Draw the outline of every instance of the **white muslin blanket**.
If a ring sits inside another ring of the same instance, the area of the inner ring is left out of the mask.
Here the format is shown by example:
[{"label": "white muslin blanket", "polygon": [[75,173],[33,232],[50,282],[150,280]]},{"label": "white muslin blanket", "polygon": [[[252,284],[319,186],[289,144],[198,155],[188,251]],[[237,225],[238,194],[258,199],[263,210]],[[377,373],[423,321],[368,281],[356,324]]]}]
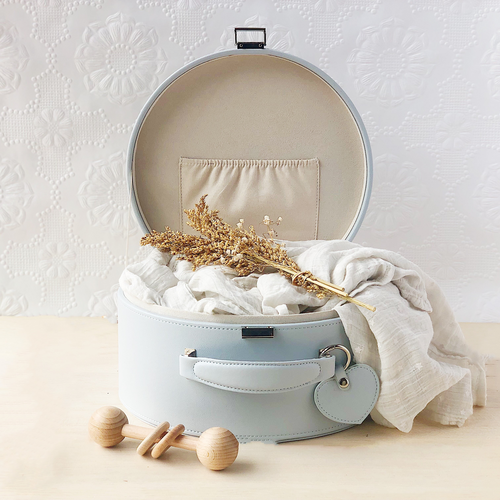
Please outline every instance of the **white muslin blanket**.
[{"label": "white muslin blanket", "polygon": [[285,242],[288,253],[303,270],[308,270],[318,277],[344,287],[349,294],[377,308],[373,312],[337,298],[321,299],[292,284],[284,277],[275,272],[237,277],[233,270],[223,266],[204,267],[193,272],[191,264],[155,250],[142,262],[128,266],[120,278],[120,286],[129,295],[142,302],[184,310],[212,314],[261,315],[283,315],[335,309],[342,320],[357,362],[368,364],[376,370],[381,382],[380,396],[371,416],[377,423],[409,432],[418,414],[442,424],[462,426],[473,411],[473,405],[485,406],[486,400],[486,382],[484,358],[466,345],[464,337],[451,309],[438,285],[417,266],[398,254],[387,250],[368,248],[344,241],[314,241],[304,242]]}]

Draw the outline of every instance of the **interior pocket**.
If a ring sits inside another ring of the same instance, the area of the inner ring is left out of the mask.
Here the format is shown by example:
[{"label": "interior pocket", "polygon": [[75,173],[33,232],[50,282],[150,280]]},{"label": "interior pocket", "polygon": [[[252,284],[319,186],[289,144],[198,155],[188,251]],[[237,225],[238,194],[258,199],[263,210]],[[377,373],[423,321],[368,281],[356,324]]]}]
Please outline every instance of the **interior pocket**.
[{"label": "interior pocket", "polygon": [[186,223],[187,219],[183,209],[192,209],[203,194],[208,194],[207,203],[211,209],[218,209],[222,218],[233,226],[243,218],[246,226],[253,225],[258,235],[266,233],[266,227],[261,223],[265,215],[276,221],[280,215],[284,220],[276,230],[280,239],[297,240],[317,239],[319,207],[319,162],[317,158],[309,159],[283,160],[199,159],[181,157],[180,162],[180,226],[184,232],[195,233]]}]

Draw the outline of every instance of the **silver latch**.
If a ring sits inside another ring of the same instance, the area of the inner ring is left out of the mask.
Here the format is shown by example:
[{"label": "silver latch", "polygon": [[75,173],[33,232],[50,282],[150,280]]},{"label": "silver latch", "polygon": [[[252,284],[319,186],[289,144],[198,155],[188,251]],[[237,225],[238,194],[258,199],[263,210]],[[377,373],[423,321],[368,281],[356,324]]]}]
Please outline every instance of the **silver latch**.
[{"label": "silver latch", "polygon": [[184,352],[184,356],[189,357],[195,357],[197,356],[197,352],[196,349],[190,348],[185,348]]},{"label": "silver latch", "polygon": [[344,346],[340,344],[334,344],[336,345],[331,345],[326,347],[319,350],[319,352],[318,356],[321,358],[327,357],[331,357],[332,355],[332,351],[336,349],[340,350],[344,352],[346,356],[346,362],[344,366],[344,370],[345,370],[350,366],[352,357],[350,351]]},{"label": "silver latch", "polygon": [[[350,366],[352,358],[350,351],[344,346],[340,344],[333,344],[319,350],[319,358],[330,357],[332,356],[332,351],[337,349],[343,351],[346,356],[346,361],[343,367],[337,365],[335,376],[339,385],[340,389],[347,389],[350,384],[349,380],[345,371]],[[339,371],[342,374],[339,377]]]},{"label": "silver latch", "polygon": [[[234,28],[235,34],[235,43],[238,49],[263,49],[266,45],[266,28],[247,27],[242,28]],[[252,32],[263,32],[263,41],[243,41],[238,39],[238,33],[243,31]]]}]

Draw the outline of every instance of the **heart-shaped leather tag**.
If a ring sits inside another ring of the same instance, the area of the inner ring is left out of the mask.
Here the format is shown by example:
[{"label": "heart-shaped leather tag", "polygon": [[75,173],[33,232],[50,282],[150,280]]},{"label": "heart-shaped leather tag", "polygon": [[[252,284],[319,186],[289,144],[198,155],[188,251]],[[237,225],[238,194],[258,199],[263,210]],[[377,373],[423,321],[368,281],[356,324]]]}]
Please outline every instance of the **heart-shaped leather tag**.
[{"label": "heart-shaped leather tag", "polygon": [[314,397],[315,403],[320,412],[326,417],[337,422],[351,424],[361,424],[373,408],[378,398],[379,392],[379,380],[377,375],[370,366],[362,364],[355,364],[348,368],[345,372],[349,380],[349,385],[347,389],[341,389],[334,378],[326,380],[318,384],[315,390]]}]

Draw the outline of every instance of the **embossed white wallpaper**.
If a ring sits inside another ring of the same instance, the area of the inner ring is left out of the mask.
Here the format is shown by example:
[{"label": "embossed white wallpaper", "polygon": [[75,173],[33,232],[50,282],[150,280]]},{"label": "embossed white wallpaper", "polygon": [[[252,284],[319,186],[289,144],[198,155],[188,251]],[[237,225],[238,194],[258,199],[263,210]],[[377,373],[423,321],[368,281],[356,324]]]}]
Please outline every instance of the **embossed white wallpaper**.
[{"label": "embossed white wallpaper", "polygon": [[146,99],[160,82],[192,59],[233,46],[234,26],[267,27],[269,47],[303,57],[328,72],[346,91],[360,111],[370,135],[374,156],[374,188],[368,214],[355,242],[396,250],[417,263],[440,283],[461,321],[500,321],[500,1],[491,0],[271,0],[222,2],[197,0],[0,0],[0,314],[115,315],[113,296],[119,274],[127,261],[142,258],[138,243],[140,232],[134,220],[128,222],[125,153],[132,125]]}]

